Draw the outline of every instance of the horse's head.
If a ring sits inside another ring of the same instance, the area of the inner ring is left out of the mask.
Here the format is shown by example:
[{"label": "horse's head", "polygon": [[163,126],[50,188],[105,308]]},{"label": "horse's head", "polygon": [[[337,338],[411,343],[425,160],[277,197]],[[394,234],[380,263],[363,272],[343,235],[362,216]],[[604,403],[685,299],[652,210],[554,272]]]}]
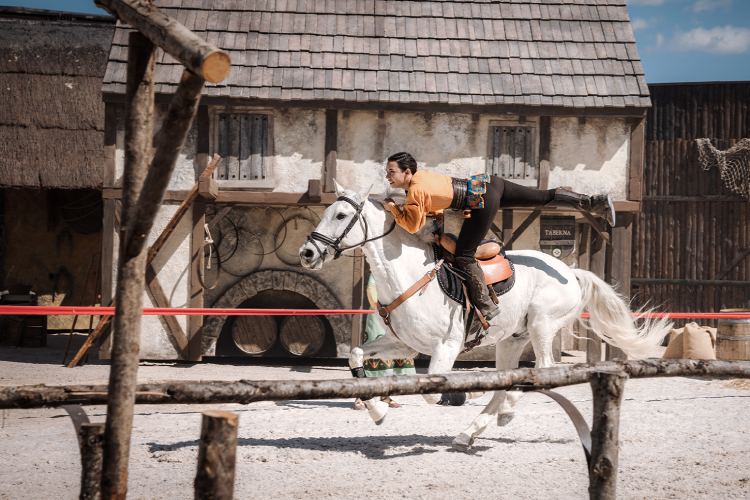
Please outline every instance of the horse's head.
[{"label": "horse's head", "polygon": [[338,183],[334,181],[337,196],[337,200],[325,210],[318,225],[300,248],[299,253],[301,263],[305,268],[318,270],[327,262],[338,257],[347,250],[359,247],[368,240],[368,234],[367,221],[362,213],[369,193],[362,194],[342,188]]}]

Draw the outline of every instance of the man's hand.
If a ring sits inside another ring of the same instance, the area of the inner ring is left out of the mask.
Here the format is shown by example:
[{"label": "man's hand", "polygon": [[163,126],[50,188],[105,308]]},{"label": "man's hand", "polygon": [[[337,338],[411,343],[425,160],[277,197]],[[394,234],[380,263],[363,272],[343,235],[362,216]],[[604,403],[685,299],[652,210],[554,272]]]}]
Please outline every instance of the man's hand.
[{"label": "man's hand", "polygon": [[394,208],[397,208],[397,206],[393,199],[389,198],[385,198],[383,201],[383,205],[386,210],[390,212],[392,212]]}]

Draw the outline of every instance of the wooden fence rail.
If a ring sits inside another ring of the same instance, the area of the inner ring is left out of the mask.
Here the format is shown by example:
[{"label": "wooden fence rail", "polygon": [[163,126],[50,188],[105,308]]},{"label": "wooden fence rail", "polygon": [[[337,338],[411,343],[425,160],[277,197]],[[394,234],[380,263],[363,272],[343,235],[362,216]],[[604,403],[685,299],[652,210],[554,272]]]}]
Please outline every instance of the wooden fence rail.
[{"label": "wooden fence rail", "polygon": [[[632,378],[682,376],[750,377],[750,361],[657,360],[619,361],[563,366],[540,369],[526,368],[495,372],[475,372],[428,375],[398,376],[361,379],[267,381],[263,380],[168,382],[139,384],[136,388],[135,404],[208,404],[231,403],[245,404],[258,401],[299,399],[368,398],[377,396],[455,392],[507,390],[535,390],[587,383],[595,373],[620,373]],[[0,387],[0,409],[53,407],[68,404],[93,405],[106,404],[108,396],[106,385],[75,385],[59,386],[33,385],[35,386]]]}]

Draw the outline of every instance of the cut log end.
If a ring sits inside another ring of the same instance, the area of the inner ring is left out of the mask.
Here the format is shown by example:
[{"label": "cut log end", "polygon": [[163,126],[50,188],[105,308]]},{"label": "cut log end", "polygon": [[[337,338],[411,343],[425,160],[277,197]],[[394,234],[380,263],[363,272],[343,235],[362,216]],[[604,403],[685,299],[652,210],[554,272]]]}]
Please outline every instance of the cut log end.
[{"label": "cut log end", "polygon": [[231,61],[229,55],[223,51],[215,51],[208,54],[203,60],[201,67],[201,72],[204,79],[211,83],[217,83],[223,81],[228,75],[231,68]]},{"label": "cut log end", "polygon": [[238,419],[238,415],[233,412],[221,410],[207,410],[202,412],[207,418],[224,420],[230,424],[236,426]]}]

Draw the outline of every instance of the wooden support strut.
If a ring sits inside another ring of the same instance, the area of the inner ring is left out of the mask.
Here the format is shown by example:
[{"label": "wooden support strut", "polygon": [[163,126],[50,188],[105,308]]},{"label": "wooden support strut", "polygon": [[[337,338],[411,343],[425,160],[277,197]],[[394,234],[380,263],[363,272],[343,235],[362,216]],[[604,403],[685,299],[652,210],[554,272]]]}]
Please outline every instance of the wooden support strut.
[{"label": "wooden support strut", "polygon": [[107,10],[120,20],[137,29],[153,43],[171,55],[191,71],[212,83],[218,83],[225,79],[231,68],[230,56],[224,51],[205,41],[177,21],[162,12],[150,2],[139,0],[95,0],[96,5]]}]

